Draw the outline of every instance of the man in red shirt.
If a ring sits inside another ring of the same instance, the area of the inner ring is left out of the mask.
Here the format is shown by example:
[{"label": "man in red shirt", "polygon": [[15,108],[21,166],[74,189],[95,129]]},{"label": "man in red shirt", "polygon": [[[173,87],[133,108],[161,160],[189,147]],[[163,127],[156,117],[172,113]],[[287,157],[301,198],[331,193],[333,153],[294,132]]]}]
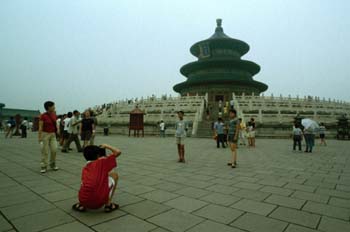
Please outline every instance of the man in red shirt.
[{"label": "man in red shirt", "polygon": [[[82,212],[88,209],[97,209],[105,205],[104,212],[111,212],[119,208],[119,205],[111,202],[115,191],[118,179],[118,174],[112,170],[117,166],[116,159],[122,152],[118,149],[106,144],[102,144],[101,146],[97,146],[91,145],[84,148],[84,156],[87,161],[86,165],[82,171],[82,181],[79,193],[79,203],[77,203],[72,206],[73,210]],[[110,155],[106,156],[106,148],[112,152]]]},{"label": "man in red shirt", "polygon": [[39,125],[38,138],[41,148],[41,173],[46,173],[48,164],[48,153],[50,149],[50,166],[52,170],[56,171],[59,169],[56,165],[56,154],[57,148],[56,131],[57,133],[56,123],[57,117],[55,113],[55,105],[53,101],[48,101],[44,103],[44,107],[46,111],[46,113],[41,114],[39,120]]}]

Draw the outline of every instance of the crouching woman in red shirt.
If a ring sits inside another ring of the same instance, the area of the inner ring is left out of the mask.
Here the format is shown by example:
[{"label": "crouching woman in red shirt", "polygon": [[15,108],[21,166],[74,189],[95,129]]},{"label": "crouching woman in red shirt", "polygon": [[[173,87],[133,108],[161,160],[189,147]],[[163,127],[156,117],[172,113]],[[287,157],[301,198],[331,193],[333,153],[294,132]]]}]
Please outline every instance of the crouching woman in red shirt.
[{"label": "crouching woman in red shirt", "polygon": [[[87,161],[86,165],[82,171],[82,181],[79,193],[79,203],[73,204],[72,209],[83,213],[87,209],[97,209],[105,206],[104,208],[105,212],[111,212],[119,208],[119,206],[111,201],[115,191],[118,179],[118,174],[113,170],[117,165],[116,158],[121,154],[120,150],[111,146],[103,143],[101,146],[88,146],[84,148],[84,156]],[[110,150],[112,153],[106,156],[106,149]]]}]

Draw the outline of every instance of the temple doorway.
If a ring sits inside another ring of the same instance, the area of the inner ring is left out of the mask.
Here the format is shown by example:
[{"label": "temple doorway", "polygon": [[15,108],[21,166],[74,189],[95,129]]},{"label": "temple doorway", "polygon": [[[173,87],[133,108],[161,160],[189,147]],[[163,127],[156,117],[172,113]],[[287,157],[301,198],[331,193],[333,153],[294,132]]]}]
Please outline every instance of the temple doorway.
[{"label": "temple doorway", "polygon": [[224,101],[224,95],[215,95],[215,102],[219,102],[221,100],[223,103]]}]

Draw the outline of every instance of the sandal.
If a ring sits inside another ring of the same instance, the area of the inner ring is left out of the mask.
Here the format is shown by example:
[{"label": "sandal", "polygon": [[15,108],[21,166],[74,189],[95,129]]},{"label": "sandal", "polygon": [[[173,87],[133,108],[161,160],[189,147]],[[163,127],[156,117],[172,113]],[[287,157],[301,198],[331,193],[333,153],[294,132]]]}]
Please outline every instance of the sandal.
[{"label": "sandal", "polygon": [[227,163],[228,166],[232,166],[232,163]]},{"label": "sandal", "polygon": [[72,208],[74,210],[80,212],[85,212],[86,210],[86,208],[79,203],[77,203],[73,205]]},{"label": "sandal", "polygon": [[110,204],[105,206],[104,209],[105,212],[108,213],[112,212],[113,211],[118,209],[119,207],[119,205],[114,203],[110,203]]}]

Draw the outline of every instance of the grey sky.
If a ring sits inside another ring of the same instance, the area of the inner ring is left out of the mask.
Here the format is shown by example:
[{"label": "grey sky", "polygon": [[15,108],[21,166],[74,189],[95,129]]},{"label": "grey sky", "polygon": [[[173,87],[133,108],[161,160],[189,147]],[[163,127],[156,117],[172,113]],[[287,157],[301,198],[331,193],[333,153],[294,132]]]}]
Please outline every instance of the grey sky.
[{"label": "grey sky", "polygon": [[177,95],[172,90],[173,85],[186,79],[178,72],[181,66],[196,59],[189,52],[190,46],[196,42],[212,35],[215,30],[215,18],[222,18],[224,31],[227,35],[247,42],[252,49],[242,58],[254,61],[261,66],[261,72],[253,78],[270,85],[266,94],[282,95],[308,95],[334,98],[349,101],[350,74],[350,14],[350,1],[343,0],[241,0],[214,1],[164,0],[143,1],[129,0],[92,1],[82,0],[2,0],[0,4],[0,101],[12,108],[43,109],[42,104],[47,98],[55,101],[59,112],[84,108],[121,99],[145,96],[167,94]]}]

